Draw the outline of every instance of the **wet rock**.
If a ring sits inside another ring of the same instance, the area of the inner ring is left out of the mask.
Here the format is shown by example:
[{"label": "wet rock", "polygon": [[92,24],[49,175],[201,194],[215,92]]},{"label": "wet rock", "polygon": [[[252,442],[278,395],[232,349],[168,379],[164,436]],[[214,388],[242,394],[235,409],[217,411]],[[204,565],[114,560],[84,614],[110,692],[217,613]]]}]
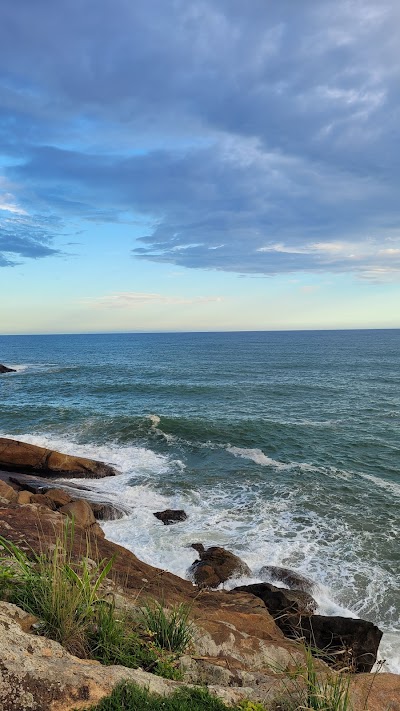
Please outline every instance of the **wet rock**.
[{"label": "wet rock", "polygon": [[322,616],[313,614],[317,604],[307,592],[282,589],[267,583],[257,584],[237,587],[231,592],[240,591],[251,593],[262,599],[273,618],[286,637],[297,640],[302,638],[312,650],[319,650],[317,656],[330,665],[338,669],[349,668],[356,672],[370,672],[375,662],[382,632],[370,622],[363,620],[336,616],[332,617]]},{"label": "wet rock", "polygon": [[206,549],[201,543],[196,543],[191,545],[200,554],[200,560],[196,560],[192,565],[189,571],[189,575],[193,578],[194,582],[201,587],[216,588],[222,583],[226,582],[229,578],[252,574],[246,563],[237,556],[221,547],[210,547]]},{"label": "wet rock", "polygon": [[324,652],[320,656],[325,662],[337,668],[349,668],[356,672],[370,672],[376,661],[379,644],[382,637],[382,631],[370,621],[337,616],[333,617],[315,615],[300,618],[291,636],[295,638],[301,635],[310,646]]},{"label": "wet rock", "polygon": [[5,366],[2,364],[0,364],[0,374],[2,374],[12,372],[16,372],[16,370]]},{"label": "wet rock", "polygon": [[283,588],[279,588],[269,583],[258,583],[238,587],[233,590],[237,591],[241,591],[253,594],[262,600],[270,613],[284,632],[290,625],[290,619],[294,616],[296,624],[299,615],[311,615],[317,608],[317,603],[308,592],[296,590],[288,590]]},{"label": "wet rock", "polygon": [[0,437],[0,467],[12,471],[34,471],[46,476],[69,476],[93,478],[100,478],[115,475],[115,470],[105,463],[81,457],[77,457],[50,450],[45,448],[19,441]]},{"label": "wet rock", "polygon": [[164,525],[169,525],[186,520],[188,517],[184,510],[180,510],[166,509],[168,510],[153,513],[153,515],[164,523]]},{"label": "wet rock", "polygon": [[109,502],[89,502],[89,503],[96,519],[102,521],[116,520],[122,518],[126,513]]},{"label": "wet rock", "polygon": [[311,593],[315,586],[314,582],[310,579],[297,572],[287,568],[274,566],[263,566],[259,572],[259,577],[267,582],[281,582],[287,586],[290,590],[298,590]]}]

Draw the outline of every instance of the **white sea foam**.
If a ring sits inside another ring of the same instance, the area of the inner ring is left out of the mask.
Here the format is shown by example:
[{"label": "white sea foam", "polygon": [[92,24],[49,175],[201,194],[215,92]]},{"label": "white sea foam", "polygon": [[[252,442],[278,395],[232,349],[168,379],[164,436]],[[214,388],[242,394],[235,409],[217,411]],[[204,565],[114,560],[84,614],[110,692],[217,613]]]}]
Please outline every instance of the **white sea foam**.
[{"label": "white sea foam", "polygon": [[278,461],[271,458],[263,453],[262,450],[256,448],[252,449],[248,448],[242,448],[233,446],[229,446],[225,448],[227,451],[235,456],[240,458],[249,459],[258,464],[262,466],[272,466],[278,468],[291,468],[294,463],[286,464]]},{"label": "white sea foam", "polygon": [[380,478],[366,473],[360,474],[363,478],[373,482],[373,484],[381,488],[385,489],[397,497],[400,497],[400,484],[394,482],[390,482],[386,480]]}]

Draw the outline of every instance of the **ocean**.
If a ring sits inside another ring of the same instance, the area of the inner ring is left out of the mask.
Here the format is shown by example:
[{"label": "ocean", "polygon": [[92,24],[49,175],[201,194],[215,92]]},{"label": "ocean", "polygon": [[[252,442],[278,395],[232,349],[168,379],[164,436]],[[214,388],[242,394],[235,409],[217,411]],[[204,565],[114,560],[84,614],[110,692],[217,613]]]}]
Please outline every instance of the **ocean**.
[{"label": "ocean", "polygon": [[[129,548],[142,560],[184,577],[197,554],[189,547],[192,542],[224,546],[245,559],[254,574],[240,583],[259,580],[258,571],[264,565],[285,566],[301,572],[316,581],[315,595],[321,613],[357,616],[373,621],[385,632],[379,652],[387,670],[400,674],[400,330],[341,331],[0,336],[0,362],[18,369],[16,373],[0,376],[0,434],[68,452],[101,459],[116,466],[119,476],[87,483],[112,501],[123,503],[129,511],[125,518],[103,524],[108,538]],[[167,508],[183,508],[188,514],[187,521],[166,528],[152,513]]]}]

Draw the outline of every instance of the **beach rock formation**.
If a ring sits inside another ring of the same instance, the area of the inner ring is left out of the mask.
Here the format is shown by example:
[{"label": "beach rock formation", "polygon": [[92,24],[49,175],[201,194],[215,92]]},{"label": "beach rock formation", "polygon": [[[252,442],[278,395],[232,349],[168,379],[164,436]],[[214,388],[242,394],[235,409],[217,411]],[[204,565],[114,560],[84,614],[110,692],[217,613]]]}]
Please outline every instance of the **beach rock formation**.
[{"label": "beach rock formation", "polygon": [[2,364],[0,364],[0,374],[12,372],[16,372],[16,370],[5,366]]},{"label": "beach rock formation", "polygon": [[350,668],[356,672],[370,672],[377,659],[377,654],[382,634],[381,630],[369,621],[336,616],[330,617],[313,614],[317,606],[315,601],[307,592],[282,589],[267,583],[236,587],[232,592],[241,591],[254,594],[262,600],[278,626],[286,637],[293,639],[302,639],[313,649],[320,650],[319,657],[328,664],[338,669],[343,668]]},{"label": "beach rock formation", "polygon": [[310,579],[297,572],[287,568],[267,565],[261,568],[259,572],[259,577],[267,582],[281,582],[292,590],[298,590],[310,593],[312,593],[313,588],[315,587],[315,583]]},{"label": "beach rock formation", "polygon": [[317,615],[299,618],[297,627],[294,631],[298,637],[300,633],[307,643],[313,647],[325,651],[321,658],[337,668],[348,667],[356,672],[370,672],[376,662],[378,649],[382,636],[382,631],[370,621],[337,616],[331,617]]},{"label": "beach rock formation", "polygon": [[251,575],[251,572],[246,563],[237,556],[221,547],[214,546],[205,549],[202,543],[196,543],[191,546],[199,553],[200,559],[195,561],[192,565],[189,571],[189,575],[199,587],[216,588],[222,583],[226,582],[230,578]]},{"label": "beach rock formation", "polygon": [[310,594],[306,592],[297,590],[290,590],[276,587],[269,583],[257,583],[234,588],[234,591],[241,591],[253,594],[258,597],[263,601],[271,615],[275,618],[279,618],[278,626],[290,626],[293,617],[296,625],[299,615],[309,615],[314,613],[317,608],[317,604]]},{"label": "beach rock formation", "polygon": [[169,525],[186,520],[188,517],[184,510],[178,510],[168,509],[163,511],[152,513],[156,518],[162,521],[164,525]]},{"label": "beach rock formation", "polygon": [[[166,696],[183,684],[165,679],[138,669],[130,669],[120,666],[104,666],[95,661],[79,659],[70,654],[58,643],[40,636],[28,633],[34,618],[12,604],[0,602],[0,708],[4,711],[65,711],[86,708],[97,703],[105,696],[109,695],[116,684],[124,680],[133,682],[150,691]],[[246,695],[242,689],[216,688],[211,691],[228,702],[236,703]]]},{"label": "beach rock formation", "polygon": [[[295,641],[286,638],[261,599],[248,591],[222,591],[198,590],[188,581],[144,563],[131,552],[102,538],[92,535],[92,526],[85,530],[76,523],[70,552],[75,560],[88,553],[88,541],[91,546],[90,558],[95,561],[115,559],[111,577],[105,581],[105,593],[112,595],[117,609],[132,610],[150,597],[168,604],[189,604],[195,630],[193,651],[181,662],[185,682],[206,684],[228,703],[246,697],[273,707],[274,700],[284,698],[296,670],[296,685],[299,671],[305,665],[304,648]],[[167,693],[181,683],[167,681],[151,674],[122,667],[106,667],[96,662],[73,657],[57,643],[29,632],[33,619],[13,605],[0,602],[0,707],[5,711],[70,711],[90,706],[109,693],[119,680],[128,679],[159,693]],[[42,505],[29,503],[23,505],[4,499],[0,504],[0,534],[25,550],[40,553],[53,550],[56,536],[62,533],[65,516]],[[375,678],[368,674],[358,674],[351,680],[350,693],[352,711],[381,711],[388,706],[394,711],[400,711],[400,676],[379,673]],[[326,679],[327,668],[323,661],[316,660],[316,673]],[[346,623],[363,621],[345,619]],[[316,620],[317,616],[302,619]],[[285,590],[286,595],[296,592]]]},{"label": "beach rock formation", "polygon": [[45,476],[68,476],[92,478],[100,478],[117,474],[114,468],[104,463],[82,457],[76,457],[16,440],[0,437],[0,468],[12,471],[28,471],[37,472]]}]

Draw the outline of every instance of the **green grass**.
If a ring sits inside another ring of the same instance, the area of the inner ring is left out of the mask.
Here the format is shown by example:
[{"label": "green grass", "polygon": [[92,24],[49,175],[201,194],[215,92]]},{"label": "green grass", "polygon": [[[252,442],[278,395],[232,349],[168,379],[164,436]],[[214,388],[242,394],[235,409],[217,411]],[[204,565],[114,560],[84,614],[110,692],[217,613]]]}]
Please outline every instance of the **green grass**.
[{"label": "green grass", "polygon": [[193,635],[192,625],[189,621],[190,611],[190,607],[182,603],[168,608],[162,603],[155,601],[148,601],[142,609],[142,619],[145,627],[149,634],[153,639],[155,644],[159,647],[179,655],[184,653],[192,641]]},{"label": "green grass", "polygon": [[57,539],[51,552],[38,554],[33,551],[26,552],[0,536],[1,555],[0,560],[0,598],[12,602],[38,618],[37,632],[61,643],[68,651],[82,658],[94,658],[104,664],[118,664],[132,668],[141,667],[145,670],[169,678],[181,678],[177,660],[192,640],[192,633],[188,609],[182,605],[166,609],[155,601],[148,601],[142,610],[138,608],[136,618],[116,611],[112,600],[102,594],[102,583],[112,570],[113,560],[93,562],[89,542],[84,555],[78,563],[72,557],[74,534],[73,524],[67,522],[61,536]]},{"label": "green grass", "polygon": [[[235,711],[232,707],[228,707],[219,699],[210,695],[205,689],[190,689],[184,687],[167,697],[151,693],[131,683],[122,683],[116,687],[110,697],[105,698],[97,705],[86,711],[229,711]],[[239,711],[239,707],[235,708]]]}]

